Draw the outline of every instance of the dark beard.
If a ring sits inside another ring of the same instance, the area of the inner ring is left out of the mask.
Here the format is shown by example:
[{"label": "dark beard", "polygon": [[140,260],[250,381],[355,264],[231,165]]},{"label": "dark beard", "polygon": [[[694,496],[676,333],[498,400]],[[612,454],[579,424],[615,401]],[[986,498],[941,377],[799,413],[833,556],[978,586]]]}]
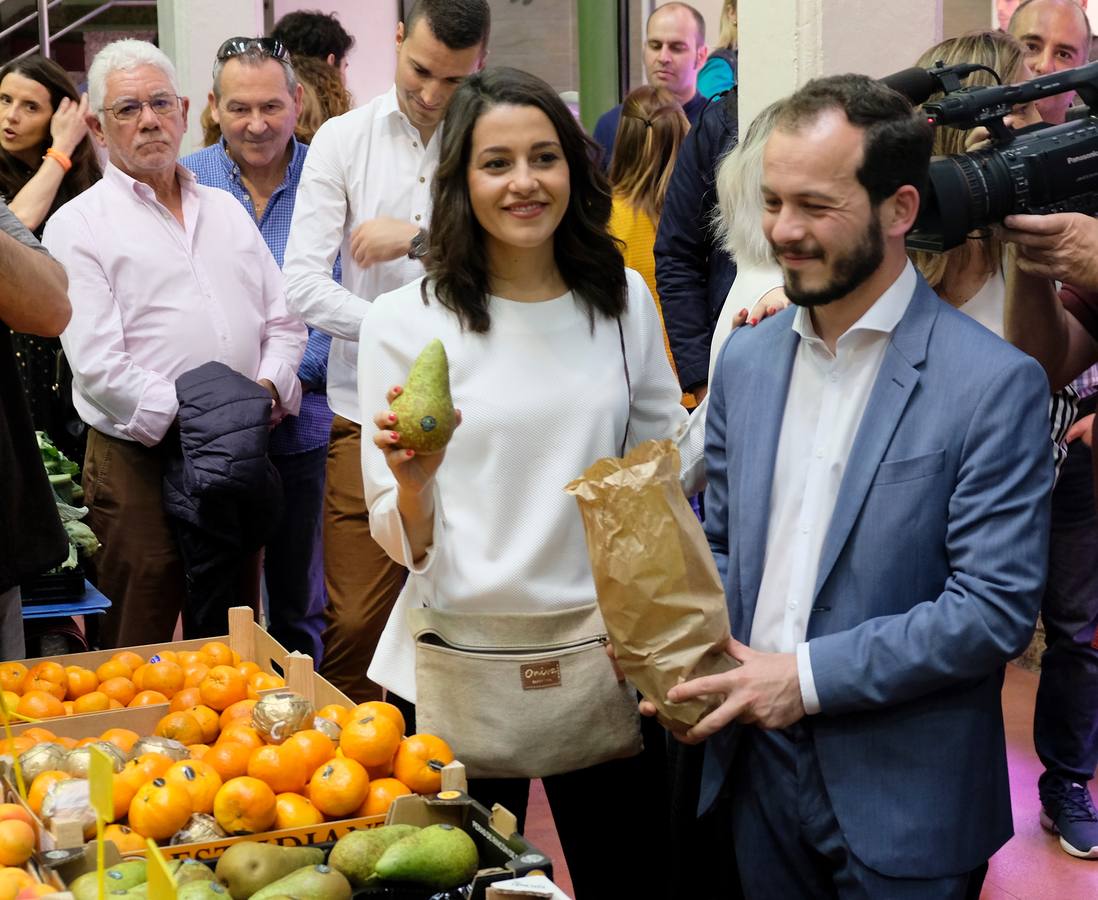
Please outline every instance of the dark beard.
[{"label": "dark beard", "polygon": [[862,237],[850,252],[836,259],[833,268],[831,282],[816,290],[805,290],[800,285],[800,272],[784,271],[785,294],[796,305],[808,308],[825,305],[848,295],[872,276],[882,264],[884,253],[883,237],[881,231],[879,215],[874,211]]}]

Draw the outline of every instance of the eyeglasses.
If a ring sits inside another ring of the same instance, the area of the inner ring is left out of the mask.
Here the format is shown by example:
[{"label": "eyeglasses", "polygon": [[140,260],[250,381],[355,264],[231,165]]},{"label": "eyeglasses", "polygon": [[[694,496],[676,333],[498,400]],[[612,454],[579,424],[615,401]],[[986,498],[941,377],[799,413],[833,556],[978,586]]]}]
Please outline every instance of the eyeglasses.
[{"label": "eyeglasses", "polygon": [[269,37],[254,38],[242,36],[228,38],[217,51],[216,59],[223,62],[235,56],[241,55],[257,49],[265,55],[277,60],[284,61],[289,61],[289,54],[282,42],[277,39]]},{"label": "eyeglasses", "polygon": [[132,121],[138,118],[146,104],[158,117],[166,117],[178,110],[181,98],[177,95],[165,94],[159,94],[147,100],[127,99],[121,99],[106,109],[120,122]]}]

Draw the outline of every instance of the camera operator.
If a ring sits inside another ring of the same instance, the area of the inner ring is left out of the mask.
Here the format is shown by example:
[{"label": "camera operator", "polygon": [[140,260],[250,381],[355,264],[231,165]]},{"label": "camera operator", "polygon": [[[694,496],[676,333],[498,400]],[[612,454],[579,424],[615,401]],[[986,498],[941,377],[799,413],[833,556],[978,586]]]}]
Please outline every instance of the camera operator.
[{"label": "camera operator", "polygon": [[[1098,624],[1098,515],[1094,504],[1092,463],[1087,447],[1078,441],[1071,449],[1054,492],[1048,581],[1042,603],[1046,642],[1034,715],[1034,743],[1044,768],[1039,780],[1042,826],[1060,836],[1061,847],[1072,856],[1098,859],[1098,818],[1087,786],[1098,762],[1098,650],[1091,646]],[[1080,213],[1008,216],[996,235],[1006,242],[1004,265],[1006,280],[1005,337],[1044,365],[1052,390],[1063,388],[1098,362],[1098,221]],[[1092,34],[1087,16],[1073,0],[1029,0],[1019,6],[1010,23],[1010,32],[1023,43],[1031,67],[1038,76],[1085,64]],[[1065,92],[1038,101],[1038,109],[1047,124],[1063,123],[1074,93]],[[1064,283],[1058,296],[1056,281]]]}]

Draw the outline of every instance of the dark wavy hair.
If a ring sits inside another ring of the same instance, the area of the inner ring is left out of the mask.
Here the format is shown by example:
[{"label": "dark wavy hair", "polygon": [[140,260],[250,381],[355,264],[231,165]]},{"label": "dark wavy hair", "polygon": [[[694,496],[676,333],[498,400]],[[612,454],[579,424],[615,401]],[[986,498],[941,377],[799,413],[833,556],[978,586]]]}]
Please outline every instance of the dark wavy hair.
[{"label": "dark wavy hair", "polygon": [[298,10],[282,16],[274,26],[271,36],[279,40],[290,53],[291,57],[306,56],[326,59],[329,54],[333,55],[337,68],[355,43],[355,38],[344,29],[335,13],[325,13],[319,10]]},{"label": "dark wavy hair", "polygon": [[467,175],[474,127],[480,116],[493,107],[501,104],[536,107],[545,113],[555,128],[570,174],[570,202],[554,234],[554,256],[562,277],[594,324],[596,313],[616,320],[626,308],[626,279],[622,252],[608,230],[612,204],[610,186],[596,162],[600,149],[583,131],[554,89],[538,77],[511,67],[487,69],[468,77],[454,93],[443,123],[440,160],[432,188],[433,209],[428,240],[427,275],[441,304],[455,313],[465,328],[477,333],[487,333],[491,324],[488,310],[489,276],[483,231],[472,210]]},{"label": "dark wavy hair", "polygon": [[[33,55],[11,62],[0,69],[0,82],[8,74],[14,73],[41,84],[49,91],[51,108],[55,113],[64,97],[79,103],[80,95],[68,74],[55,62],[38,55]],[[86,135],[72,155],[72,168],[65,175],[48,213],[47,218],[59,207],[85,190],[101,178],[101,171],[90,137]],[[0,193],[10,201],[25,185],[36,171],[0,147]],[[49,127],[41,144],[39,155],[44,155],[51,142]]]}]

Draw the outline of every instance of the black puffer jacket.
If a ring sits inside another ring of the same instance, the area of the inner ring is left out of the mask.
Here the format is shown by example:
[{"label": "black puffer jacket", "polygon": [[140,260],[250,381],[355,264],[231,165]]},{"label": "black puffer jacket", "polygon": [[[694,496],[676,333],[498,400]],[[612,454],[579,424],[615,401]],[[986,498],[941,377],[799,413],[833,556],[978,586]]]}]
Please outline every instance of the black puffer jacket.
[{"label": "black puffer jacket", "polygon": [[227,611],[232,605],[250,605],[252,598],[238,596],[239,585],[246,580],[246,567],[254,565],[254,554],[267,542],[282,515],[282,493],[279,475],[267,457],[271,396],[263,387],[219,362],[209,362],[180,376],[175,383],[179,403],[177,448],[167,454],[163,486],[163,505],[173,523],[187,578],[188,601],[184,617],[184,638],[219,635],[228,632]]}]

